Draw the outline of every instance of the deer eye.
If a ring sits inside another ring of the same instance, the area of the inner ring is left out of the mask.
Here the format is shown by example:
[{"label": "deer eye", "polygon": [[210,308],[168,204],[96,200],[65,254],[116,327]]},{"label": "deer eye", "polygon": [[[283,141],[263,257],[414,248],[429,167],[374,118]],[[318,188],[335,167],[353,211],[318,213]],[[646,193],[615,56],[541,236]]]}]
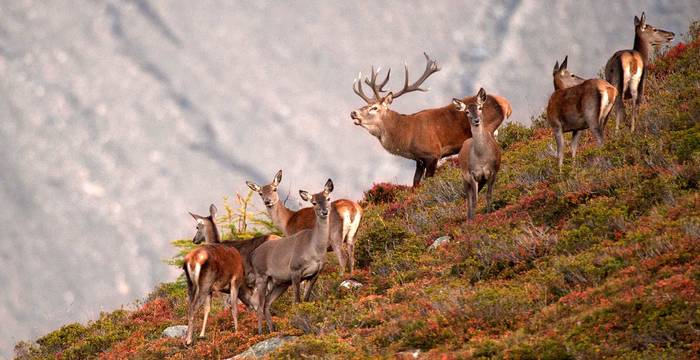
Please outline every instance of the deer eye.
[{"label": "deer eye", "polygon": [[378,107],[374,106],[370,108],[370,111],[377,111],[378,109]]}]

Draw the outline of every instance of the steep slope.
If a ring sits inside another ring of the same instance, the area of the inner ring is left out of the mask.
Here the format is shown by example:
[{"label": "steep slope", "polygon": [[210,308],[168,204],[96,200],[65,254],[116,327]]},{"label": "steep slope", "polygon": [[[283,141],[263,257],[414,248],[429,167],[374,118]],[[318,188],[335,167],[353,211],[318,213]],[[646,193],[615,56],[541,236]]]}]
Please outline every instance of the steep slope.
[{"label": "steep slope", "polygon": [[[380,184],[365,193],[365,216],[358,235],[358,271],[354,278],[365,285],[357,290],[342,290],[332,257],[321,278],[313,302],[292,305],[287,294],[274,306],[279,333],[302,336],[278,350],[272,357],[291,358],[335,355],[346,358],[390,356],[397,352],[418,349],[426,356],[505,358],[693,358],[700,348],[697,335],[700,306],[700,153],[700,27],[695,24],[688,42],[677,45],[652,64],[638,132],[613,135],[609,125],[605,147],[597,148],[592,138],[585,134],[577,166],[566,160],[563,174],[558,173],[553,155],[551,131],[536,121],[530,129],[513,123],[505,126],[498,139],[504,149],[503,164],[494,196],[496,211],[467,222],[458,169],[449,161],[416,192],[398,185]],[[166,326],[185,323],[185,290],[183,282],[162,284],[137,310],[106,313],[89,325],[71,324],[40,338],[35,344],[23,343],[16,348],[19,358],[84,358],[99,355],[108,358],[161,358],[228,357],[271,335],[256,336],[254,313],[242,314],[243,331],[233,334],[230,316],[218,298],[207,337],[186,350],[179,339],[161,338],[160,333]],[[433,251],[429,245],[443,234],[452,239]]]}]

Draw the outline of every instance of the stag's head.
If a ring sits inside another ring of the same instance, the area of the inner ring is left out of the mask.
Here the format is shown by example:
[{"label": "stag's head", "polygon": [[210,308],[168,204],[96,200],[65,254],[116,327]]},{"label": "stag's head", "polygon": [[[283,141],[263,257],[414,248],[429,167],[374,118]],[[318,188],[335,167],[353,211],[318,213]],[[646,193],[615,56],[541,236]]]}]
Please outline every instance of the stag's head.
[{"label": "stag's head", "polygon": [[299,190],[299,193],[302,199],[311,203],[317,216],[324,219],[327,218],[330,213],[331,205],[330,194],[333,190],[333,183],[331,179],[328,179],[324,186],[324,189],[320,192],[315,194],[311,194],[303,190]]},{"label": "stag's head", "polygon": [[196,223],[196,232],[192,240],[194,244],[199,244],[203,242],[218,242],[218,231],[216,227],[215,221],[217,209],[214,204],[211,204],[209,209],[210,213],[209,216],[203,216],[199,215],[189,212],[190,215],[195,219]]},{"label": "stag's head", "polygon": [[[371,73],[371,77],[362,78],[361,72],[353,84],[353,91],[368,104],[351,112],[351,117],[355,125],[361,126],[377,137],[386,117],[390,110],[390,106],[394,99],[412,91],[428,91],[420,87],[423,82],[431,75],[440,70],[435,60],[430,59],[428,55],[424,53],[427,62],[425,71],[421,77],[412,84],[409,85],[409,76],[407,64],[405,67],[405,78],[404,87],[397,92],[392,92],[384,89],[390,78],[391,69],[388,69],[386,76],[380,83],[377,83],[379,73],[379,69],[375,70],[372,66]],[[364,92],[362,86],[362,81],[369,86],[373,93],[373,97],[367,96]]]},{"label": "stag's head", "polygon": [[274,206],[279,202],[279,198],[277,190],[278,186],[281,181],[282,177],[282,170],[279,170],[276,174],[271,183],[263,186],[262,187],[250,181],[246,181],[247,186],[252,190],[258,193],[261,197],[266,207],[270,208]]},{"label": "stag's head", "polygon": [[555,90],[563,89],[578,85],[586,80],[568,71],[567,67],[568,59],[568,54],[561,64],[557,61],[554,66],[553,72],[554,86]]},{"label": "stag's head", "polygon": [[651,25],[646,23],[645,13],[643,12],[640,19],[636,15],[634,19],[635,30],[636,34],[643,40],[653,45],[662,45],[671,42],[674,38],[675,34],[672,32],[656,28]]},{"label": "stag's head", "polygon": [[480,88],[473,103],[466,104],[462,100],[454,98],[453,103],[458,111],[466,113],[466,115],[472,127],[479,127],[482,122],[482,110],[487,98],[486,91],[482,88]]}]

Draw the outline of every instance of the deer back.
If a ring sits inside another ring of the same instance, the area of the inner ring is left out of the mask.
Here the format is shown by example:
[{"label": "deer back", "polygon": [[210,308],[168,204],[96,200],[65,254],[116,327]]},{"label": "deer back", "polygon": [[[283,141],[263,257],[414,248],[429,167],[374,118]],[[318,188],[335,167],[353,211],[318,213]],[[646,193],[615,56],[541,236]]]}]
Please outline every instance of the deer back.
[{"label": "deer back", "polygon": [[564,131],[579,130],[589,128],[584,115],[588,114],[594,114],[597,119],[601,110],[601,98],[604,92],[608,102],[613,102],[617,93],[614,87],[604,80],[598,79],[590,79],[578,85],[568,88],[557,90],[551,96],[547,108],[547,117],[551,126],[556,127],[561,126]]},{"label": "deer back", "polygon": [[199,263],[200,269],[199,279],[211,279],[213,290],[222,291],[229,288],[231,279],[235,276],[238,279],[244,280],[244,269],[242,257],[236,248],[220,244],[205,244],[194,249],[185,256],[185,264],[190,269],[194,268]]}]

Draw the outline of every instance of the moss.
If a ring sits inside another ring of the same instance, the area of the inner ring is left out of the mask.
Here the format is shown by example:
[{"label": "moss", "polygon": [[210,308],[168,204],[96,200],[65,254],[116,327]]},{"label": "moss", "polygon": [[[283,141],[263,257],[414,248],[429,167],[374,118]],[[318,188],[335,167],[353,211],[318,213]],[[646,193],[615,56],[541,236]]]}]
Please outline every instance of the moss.
[{"label": "moss", "polygon": [[294,340],[294,341],[286,343],[276,351],[270,355],[270,359],[297,359],[301,358],[308,359],[325,359],[330,357],[335,358],[361,358],[362,356],[355,351],[357,350],[350,346],[347,342],[335,335],[310,336],[306,335]]}]

